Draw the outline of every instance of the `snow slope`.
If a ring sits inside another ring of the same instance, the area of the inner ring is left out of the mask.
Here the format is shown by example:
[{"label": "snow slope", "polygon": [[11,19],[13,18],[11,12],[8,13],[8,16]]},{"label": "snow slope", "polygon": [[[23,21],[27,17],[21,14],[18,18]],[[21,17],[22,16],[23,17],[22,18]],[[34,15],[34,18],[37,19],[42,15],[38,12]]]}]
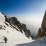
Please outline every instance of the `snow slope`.
[{"label": "snow slope", "polygon": [[[23,43],[27,43],[33,40],[31,39],[29,39],[24,35],[20,32],[16,31],[14,28],[8,27],[6,25],[6,30],[1,29],[0,32],[0,46],[2,45],[3,46],[13,46],[17,44]],[[3,40],[3,36],[7,37],[8,39],[8,43],[6,45]]]},{"label": "snow slope", "polygon": [[[8,26],[4,23],[5,22],[5,18],[4,15],[2,14],[2,12],[0,12],[0,25],[2,25],[3,26],[3,28],[5,28],[5,30],[4,29],[0,29],[0,46],[16,46],[18,44],[28,43],[28,42],[31,42],[33,41],[32,38],[29,39],[23,34],[15,29],[10,27],[10,25]],[[6,44],[3,39],[4,39],[4,36],[7,37],[8,40]],[[5,27],[4,27],[5,26]]]}]

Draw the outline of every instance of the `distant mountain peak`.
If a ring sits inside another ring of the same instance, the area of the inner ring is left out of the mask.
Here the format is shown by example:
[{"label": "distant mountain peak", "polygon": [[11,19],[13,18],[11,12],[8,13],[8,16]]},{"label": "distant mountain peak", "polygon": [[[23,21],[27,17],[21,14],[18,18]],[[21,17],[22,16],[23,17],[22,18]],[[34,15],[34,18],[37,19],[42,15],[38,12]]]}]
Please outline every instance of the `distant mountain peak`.
[{"label": "distant mountain peak", "polygon": [[45,11],[42,22],[41,27],[42,28],[39,28],[37,36],[37,38],[44,37],[46,34],[46,9]]}]

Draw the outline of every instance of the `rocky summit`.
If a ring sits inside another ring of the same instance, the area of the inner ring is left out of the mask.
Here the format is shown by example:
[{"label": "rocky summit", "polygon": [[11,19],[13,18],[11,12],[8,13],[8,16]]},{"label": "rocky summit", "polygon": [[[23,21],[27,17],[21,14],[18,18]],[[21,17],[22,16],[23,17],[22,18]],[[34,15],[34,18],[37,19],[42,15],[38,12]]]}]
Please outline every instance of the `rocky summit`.
[{"label": "rocky summit", "polygon": [[43,17],[43,22],[42,20],[41,28],[39,28],[38,33],[36,37],[37,38],[44,37],[46,34],[46,10],[45,13]]}]

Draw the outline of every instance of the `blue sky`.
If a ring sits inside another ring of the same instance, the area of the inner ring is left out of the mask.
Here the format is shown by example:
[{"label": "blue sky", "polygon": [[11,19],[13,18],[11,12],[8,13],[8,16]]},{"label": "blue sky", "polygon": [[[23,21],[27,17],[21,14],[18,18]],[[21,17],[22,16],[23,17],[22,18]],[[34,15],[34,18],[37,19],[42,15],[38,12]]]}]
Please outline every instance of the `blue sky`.
[{"label": "blue sky", "polygon": [[[43,14],[44,11],[45,11],[46,8],[46,0],[0,0],[0,11],[4,12],[7,16],[36,16],[37,15],[37,16],[43,16],[41,14]],[[37,14],[38,14],[38,15]],[[40,14],[40,15],[39,14]]]}]

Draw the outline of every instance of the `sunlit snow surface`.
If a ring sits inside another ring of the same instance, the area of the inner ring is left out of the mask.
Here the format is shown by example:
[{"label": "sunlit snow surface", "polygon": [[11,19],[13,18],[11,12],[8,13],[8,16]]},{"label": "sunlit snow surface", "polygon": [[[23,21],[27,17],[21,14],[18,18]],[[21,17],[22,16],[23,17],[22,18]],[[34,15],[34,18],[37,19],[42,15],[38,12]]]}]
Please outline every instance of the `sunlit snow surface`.
[{"label": "sunlit snow surface", "polygon": [[[10,27],[11,26],[6,26],[4,22],[5,22],[5,18],[3,14],[0,12],[0,25],[5,26],[6,27],[5,31],[4,29],[0,29],[0,46],[17,46],[15,45],[26,43],[34,41],[31,39],[33,38],[28,39],[24,34],[23,32],[23,34],[15,29]],[[5,38],[6,36],[8,40],[6,44],[3,39],[5,35]]]},{"label": "sunlit snow surface", "polygon": [[[2,30],[4,29],[0,30],[0,46],[2,45],[3,46],[13,46],[18,44],[27,43],[32,41],[32,39],[29,39],[24,35],[20,32],[15,30],[15,29],[8,27],[6,27],[6,30]],[[3,38],[3,36],[6,36],[8,38],[8,42],[6,43],[4,43]],[[8,30],[9,33],[7,33]]]}]

